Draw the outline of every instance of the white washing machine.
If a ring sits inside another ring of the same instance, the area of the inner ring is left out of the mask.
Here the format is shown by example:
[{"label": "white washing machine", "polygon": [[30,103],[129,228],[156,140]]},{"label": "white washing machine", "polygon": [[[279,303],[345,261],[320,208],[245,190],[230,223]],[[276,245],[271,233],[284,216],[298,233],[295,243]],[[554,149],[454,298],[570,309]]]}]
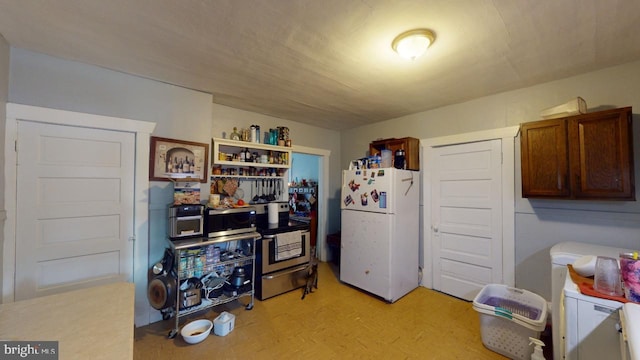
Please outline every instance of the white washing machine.
[{"label": "white washing machine", "polygon": [[640,321],[636,321],[640,318],[640,304],[629,302],[623,305],[623,310],[620,311],[622,330],[620,334],[620,340],[622,360],[640,360]]},{"label": "white washing machine", "polygon": [[567,264],[571,264],[580,257],[587,255],[605,256],[617,258],[621,252],[628,252],[632,250],[575,242],[562,242],[553,246],[550,251],[552,269],[551,270],[551,290],[552,335],[554,359],[559,360],[565,360],[565,346],[566,331],[565,327],[564,288],[567,275]]},{"label": "white washing machine", "polygon": [[564,317],[562,322],[564,330],[564,360],[622,360],[619,332],[620,324],[619,310],[624,306],[622,302],[615,301],[581,294],[577,285],[572,280],[567,274],[563,297]]}]

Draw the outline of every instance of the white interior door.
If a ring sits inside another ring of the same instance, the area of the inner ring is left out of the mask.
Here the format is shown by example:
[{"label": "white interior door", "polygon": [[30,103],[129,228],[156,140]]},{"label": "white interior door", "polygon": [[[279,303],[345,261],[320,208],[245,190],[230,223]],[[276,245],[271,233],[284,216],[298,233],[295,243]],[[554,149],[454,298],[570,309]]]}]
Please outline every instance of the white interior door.
[{"label": "white interior door", "polygon": [[501,283],[503,279],[502,208],[501,139],[438,147],[434,148],[431,195],[433,282],[434,289],[471,301],[481,288],[487,283]]},{"label": "white interior door", "polygon": [[48,124],[30,121],[18,121],[17,127],[16,262],[16,301],[120,280],[133,281],[133,221],[134,187],[135,133]]}]

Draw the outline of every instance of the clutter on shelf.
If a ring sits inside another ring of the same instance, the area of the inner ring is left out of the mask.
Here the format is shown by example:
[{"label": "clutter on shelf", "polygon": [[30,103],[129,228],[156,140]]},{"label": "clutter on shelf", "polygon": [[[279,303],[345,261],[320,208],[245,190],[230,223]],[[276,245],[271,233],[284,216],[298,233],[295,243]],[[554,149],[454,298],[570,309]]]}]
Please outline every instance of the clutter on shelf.
[{"label": "clutter on shelf", "polygon": [[231,140],[255,143],[261,143],[269,145],[274,145],[286,147],[292,147],[292,141],[290,137],[290,131],[288,127],[278,126],[275,128],[270,128],[267,132],[265,129],[263,137],[261,139],[261,129],[259,125],[251,125],[248,127],[239,129],[236,127],[233,128],[233,132],[229,135],[229,139]]}]

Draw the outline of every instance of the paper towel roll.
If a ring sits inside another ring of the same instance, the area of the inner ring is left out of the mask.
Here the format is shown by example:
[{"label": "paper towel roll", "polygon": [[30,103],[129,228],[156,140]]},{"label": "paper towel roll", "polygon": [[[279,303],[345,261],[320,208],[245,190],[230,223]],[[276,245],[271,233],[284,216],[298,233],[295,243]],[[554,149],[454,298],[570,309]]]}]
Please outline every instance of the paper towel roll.
[{"label": "paper towel roll", "polygon": [[275,202],[271,202],[273,203],[268,203],[267,207],[268,213],[268,223],[272,224],[276,224],[279,222],[278,219],[278,210],[279,204]]}]

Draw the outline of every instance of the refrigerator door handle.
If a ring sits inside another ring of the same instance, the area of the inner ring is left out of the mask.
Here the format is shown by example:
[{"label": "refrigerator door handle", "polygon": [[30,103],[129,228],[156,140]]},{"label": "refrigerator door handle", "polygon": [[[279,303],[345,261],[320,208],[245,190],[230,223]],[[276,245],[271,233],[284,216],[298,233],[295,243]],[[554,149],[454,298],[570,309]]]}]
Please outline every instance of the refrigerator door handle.
[{"label": "refrigerator door handle", "polygon": [[407,181],[411,181],[409,186],[405,192],[404,196],[405,195],[406,197],[409,191],[413,185],[413,172],[411,172],[411,176],[410,178],[406,178],[401,180],[403,182]]}]

